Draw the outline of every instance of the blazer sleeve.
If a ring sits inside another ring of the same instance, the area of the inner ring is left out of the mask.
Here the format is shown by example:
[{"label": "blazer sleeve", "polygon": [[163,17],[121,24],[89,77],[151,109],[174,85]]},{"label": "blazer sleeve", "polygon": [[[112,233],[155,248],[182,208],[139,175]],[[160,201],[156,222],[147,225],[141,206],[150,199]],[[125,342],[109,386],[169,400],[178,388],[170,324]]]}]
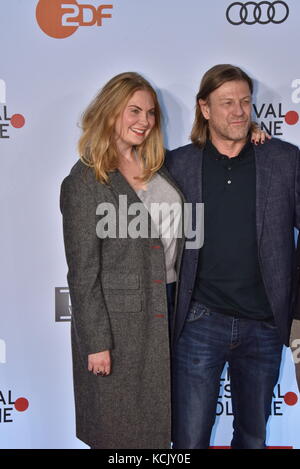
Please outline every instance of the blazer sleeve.
[{"label": "blazer sleeve", "polygon": [[109,318],[101,285],[101,251],[102,243],[96,234],[96,203],[91,188],[82,180],[69,175],[63,182],[61,187],[60,204],[63,220],[63,226],[65,250],[68,267],[68,279],[72,308],[72,325],[74,329],[76,340],[79,344],[81,355],[86,355],[114,348],[113,344]]},{"label": "blazer sleeve", "polygon": [[300,238],[298,234],[298,239],[296,253],[296,268],[295,279],[296,299],[295,303],[294,316],[292,316],[296,319],[300,319]]},{"label": "blazer sleeve", "polygon": [[[300,231],[300,152],[297,148],[296,164],[295,187],[295,227]],[[295,279],[296,297],[294,315],[294,319],[300,319],[300,238],[298,233],[298,238],[296,252],[296,272]]]},{"label": "blazer sleeve", "polygon": [[297,152],[296,159],[296,165],[295,184],[295,226],[299,231],[300,229],[300,152],[298,148],[296,151]]}]

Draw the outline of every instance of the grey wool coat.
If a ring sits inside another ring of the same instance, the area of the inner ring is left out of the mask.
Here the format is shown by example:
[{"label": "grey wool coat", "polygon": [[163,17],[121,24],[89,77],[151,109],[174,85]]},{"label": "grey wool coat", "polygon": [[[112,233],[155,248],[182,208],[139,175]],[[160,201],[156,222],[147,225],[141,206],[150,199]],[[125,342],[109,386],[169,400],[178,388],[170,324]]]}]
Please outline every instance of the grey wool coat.
[{"label": "grey wool coat", "polygon": [[[64,180],[61,189],[61,206],[66,256],[68,267],[68,281],[72,306],[71,330],[77,437],[92,447],[112,449],[144,448],[161,449],[170,447],[171,431],[170,366],[165,264],[163,247],[160,239],[148,236],[135,239],[117,236],[101,239],[96,233],[96,226],[100,217],[95,213],[98,205],[105,202],[116,208],[118,215],[119,195],[127,195],[127,205],[141,201],[119,171],[110,173],[109,185],[96,182],[94,171],[78,161]],[[105,377],[97,376],[88,371],[88,354],[96,353],[107,349],[111,350],[112,366],[111,374]],[[183,239],[178,239],[179,260],[182,253]],[[165,170],[158,171],[176,188]],[[119,220],[117,215],[115,224],[118,229]],[[128,224],[132,220],[132,216],[128,216]]]}]

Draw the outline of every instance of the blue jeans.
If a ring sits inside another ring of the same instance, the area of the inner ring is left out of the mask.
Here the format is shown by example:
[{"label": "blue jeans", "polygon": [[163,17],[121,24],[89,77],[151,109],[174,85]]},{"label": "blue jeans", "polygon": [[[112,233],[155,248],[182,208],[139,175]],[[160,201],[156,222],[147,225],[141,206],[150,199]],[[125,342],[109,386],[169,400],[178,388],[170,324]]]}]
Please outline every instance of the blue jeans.
[{"label": "blue jeans", "polygon": [[225,363],[229,364],[232,405],[234,417],[233,428],[232,449],[254,449],[265,448],[266,424],[271,411],[272,393],[278,379],[282,351],[282,347],[276,326],[273,322],[260,321],[237,318],[214,312],[200,303],[192,303],[183,331],[175,347],[172,365],[173,385],[172,390],[173,412],[172,432],[173,447],[178,449],[209,448],[211,433],[215,418],[220,385],[220,379]]}]

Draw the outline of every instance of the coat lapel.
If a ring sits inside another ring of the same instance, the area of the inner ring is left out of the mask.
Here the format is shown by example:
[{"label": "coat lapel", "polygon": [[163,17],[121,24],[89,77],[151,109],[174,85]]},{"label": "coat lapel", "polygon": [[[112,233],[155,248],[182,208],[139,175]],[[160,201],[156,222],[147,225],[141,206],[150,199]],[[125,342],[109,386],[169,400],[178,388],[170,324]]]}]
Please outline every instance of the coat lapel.
[{"label": "coat lapel", "polygon": [[265,211],[271,180],[273,165],[273,158],[266,152],[264,147],[261,145],[254,148],[255,155],[256,173],[256,219],[257,241],[259,247],[262,233],[263,224]]},{"label": "coat lapel", "polygon": [[132,203],[141,202],[133,188],[130,185],[122,174],[117,170],[115,171],[110,173],[109,180],[109,184],[114,192],[115,192],[117,196],[122,195],[127,195],[128,205]]},{"label": "coat lapel", "polygon": [[[129,230],[130,223],[138,215],[142,221],[143,226],[147,226],[147,235],[148,239],[151,235],[153,229],[156,234],[158,238],[155,228],[151,222],[151,218],[150,214],[137,194],[119,170],[114,170],[116,171],[110,173],[109,178],[109,186],[113,193],[116,200],[116,203],[119,208],[119,218],[121,217],[122,220],[126,220],[126,224]],[[138,204],[142,204],[143,210],[142,212],[138,210],[135,215],[129,214],[130,208],[134,204]],[[126,200],[119,198],[125,196]],[[125,215],[124,210],[128,211]],[[159,238],[156,242],[160,243]],[[125,224],[123,229],[121,230],[125,229]]]},{"label": "coat lapel", "polygon": [[[141,201],[137,194],[124,177],[118,170],[110,173],[109,183],[114,192],[118,195],[127,195],[128,200],[128,204],[137,202],[141,202]],[[169,182],[177,191],[181,197],[183,202],[185,201],[184,196],[165,168],[163,166],[158,172],[161,176]]]},{"label": "coat lapel", "polygon": [[189,155],[188,162],[186,170],[186,175],[184,179],[185,183],[184,182],[185,187],[183,191],[188,201],[194,204],[203,202],[202,186],[203,164],[203,149],[197,148],[198,151],[194,151]]},{"label": "coat lapel", "polygon": [[[259,246],[262,233],[263,223],[267,200],[271,182],[273,165],[273,159],[270,154],[266,151],[266,146],[260,145],[254,148],[256,169],[256,222],[257,240]],[[203,159],[203,150],[198,151],[189,156],[189,163],[186,174],[184,187],[182,188],[188,202],[194,203],[203,201],[202,189]]]},{"label": "coat lapel", "polygon": [[158,171],[159,176],[160,175],[169,182],[169,183],[179,194],[182,200],[182,204],[183,203],[186,201],[184,196],[178,186],[168,172],[164,166]]},{"label": "coat lapel", "polygon": [[[109,185],[114,193],[117,200],[118,200],[119,195],[127,195],[127,207],[134,203],[142,203],[141,199],[138,196],[135,191],[130,185],[122,174],[117,170],[109,174]],[[179,194],[182,200],[182,206],[185,200],[183,195],[174,182],[168,173],[164,168],[161,168],[158,173],[172,185]],[[148,226],[148,233],[150,237],[152,233],[151,228],[156,231],[155,227],[152,226],[150,213],[147,210]]]},{"label": "coat lapel", "polygon": [[[181,221],[182,225],[182,229],[181,236],[177,238],[177,257],[176,264],[177,276],[179,276],[179,271],[181,263],[182,256],[184,248],[185,239],[184,226],[184,204],[186,200],[183,194],[170,175],[164,166],[157,172],[161,175],[161,176],[165,178],[173,188],[177,191],[181,198],[182,210],[182,217]],[[177,283],[176,293],[176,297],[177,299],[178,291],[178,286],[179,284]]]}]

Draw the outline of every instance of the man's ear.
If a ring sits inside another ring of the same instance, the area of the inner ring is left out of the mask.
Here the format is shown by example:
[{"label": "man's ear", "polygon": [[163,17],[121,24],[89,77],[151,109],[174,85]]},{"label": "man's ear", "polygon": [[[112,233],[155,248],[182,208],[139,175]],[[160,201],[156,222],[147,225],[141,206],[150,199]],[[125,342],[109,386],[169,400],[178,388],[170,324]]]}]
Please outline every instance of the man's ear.
[{"label": "man's ear", "polygon": [[210,115],[209,111],[209,107],[208,102],[207,100],[199,99],[198,102],[198,104],[205,119],[209,120]]}]

